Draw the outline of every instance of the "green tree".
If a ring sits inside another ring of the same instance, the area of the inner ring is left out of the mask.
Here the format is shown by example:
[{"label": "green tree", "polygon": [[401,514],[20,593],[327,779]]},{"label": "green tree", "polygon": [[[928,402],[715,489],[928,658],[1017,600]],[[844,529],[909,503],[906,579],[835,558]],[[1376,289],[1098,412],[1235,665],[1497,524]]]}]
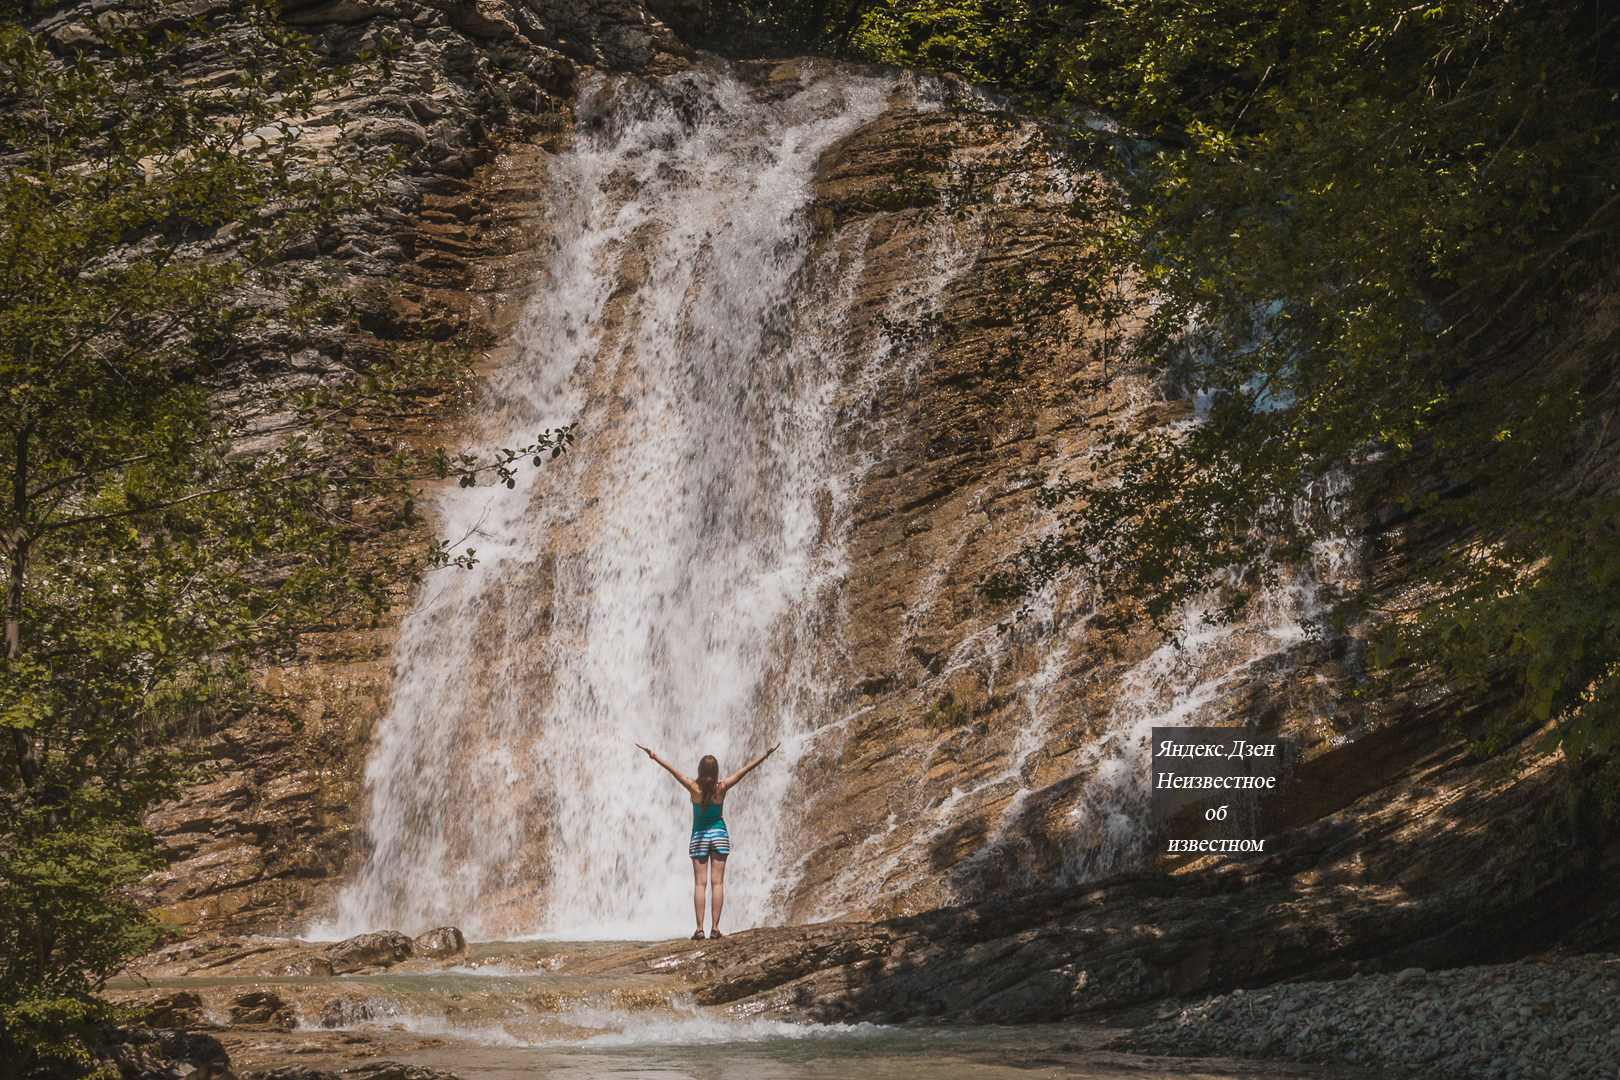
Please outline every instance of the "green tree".
[{"label": "green tree", "polygon": [[[54,42],[29,28],[29,10],[10,6],[0,19],[0,555],[4,568],[4,649],[0,685],[0,1056],[27,1076],[82,1068],[89,1022],[105,1013],[93,996],[114,970],[154,941],[155,929],[123,891],[155,862],[142,816],[186,777],[185,741],[213,720],[251,705],[253,659],[289,645],[299,631],[377,611],[412,567],[359,559],[358,542],[410,522],[409,484],[425,474],[508,480],[517,457],[560,452],[566,433],[481,463],[467,457],[360,456],[330,417],[364,403],[383,408],[455,357],[412,350],[343,384],[293,392],[277,387],[274,356],[297,348],[308,325],[341,317],[340,268],[313,257],[348,215],[363,210],[394,159],[346,151],[341,122],[321,155],[298,120],[363,70],[336,64],[281,24],[273,3],[234,3],[202,16],[159,1],[85,9]],[[359,500],[397,508],[365,522],[351,512]],[[437,545],[427,563],[469,562]]]},{"label": "green tree", "polygon": [[[25,1073],[71,1067],[84,1021],[100,1014],[90,996],[127,957],[152,944],[154,931],[120,891],[153,864],[140,816],[183,775],[174,746],[186,718],[244,697],[247,652],[314,600],[341,544],[330,525],[309,512],[330,494],[308,448],[280,444],[254,454],[232,453],[240,433],[217,421],[215,377],[242,359],[237,343],[256,328],[253,292],[317,286],[318,274],[294,279],[282,255],[291,243],[331,224],[351,200],[352,172],[313,167],[286,117],[308,106],[324,82],[314,55],[282,30],[269,7],[242,6],[228,28],[139,4],[86,18],[72,48],[56,51],[12,9],[0,24],[0,161],[0,488],[0,548],[6,575],[0,717],[9,745],[0,773],[0,1043]],[[206,88],[181,92],[173,83],[201,52],[214,53],[229,74]]]}]

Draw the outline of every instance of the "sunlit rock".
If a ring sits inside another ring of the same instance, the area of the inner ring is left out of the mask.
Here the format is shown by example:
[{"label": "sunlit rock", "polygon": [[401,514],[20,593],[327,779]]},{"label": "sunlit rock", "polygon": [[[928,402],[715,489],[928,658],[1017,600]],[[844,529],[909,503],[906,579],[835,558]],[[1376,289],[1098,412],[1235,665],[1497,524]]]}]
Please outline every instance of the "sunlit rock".
[{"label": "sunlit rock", "polygon": [[341,974],[373,967],[389,967],[412,955],[413,947],[411,938],[397,931],[382,931],[354,936],[329,947],[326,955],[334,974]]},{"label": "sunlit rock", "polygon": [[413,940],[413,950],[415,955],[431,958],[446,958],[464,954],[467,948],[465,939],[461,931],[455,927],[440,927],[420,935]]}]

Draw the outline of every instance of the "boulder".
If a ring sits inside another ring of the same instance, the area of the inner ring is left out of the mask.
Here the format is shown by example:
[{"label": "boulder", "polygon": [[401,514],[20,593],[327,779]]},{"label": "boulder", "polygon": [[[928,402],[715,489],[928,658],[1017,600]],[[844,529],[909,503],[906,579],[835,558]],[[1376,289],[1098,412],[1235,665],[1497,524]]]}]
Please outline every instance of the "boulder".
[{"label": "boulder", "polygon": [[367,1063],[345,1070],[344,1076],[356,1080],[461,1080],[455,1074],[422,1066],[386,1061]]},{"label": "boulder", "polygon": [[373,1006],[373,1000],[368,998],[354,998],[344,997],[327,1000],[318,1010],[317,1021],[320,1027],[328,1029],[347,1027],[376,1018],[378,1012]]},{"label": "boulder", "polygon": [[275,993],[264,991],[249,991],[236,997],[231,1005],[230,1012],[233,1023],[241,1025],[267,1025],[287,1030],[291,1029],[295,1022],[293,1008]]},{"label": "boulder", "polygon": [[175,1030],[122,1029],[110,1024],[103,1024],[104,1057],[116,1070],[121,1080],[234,1080],[228,1056],[222,1044],[211,1036]]},{"label": "boulder", "polygon": [[457,927],[441,927],[429,931],[415,938],[412,943],[414,954],[431,958],[448,958],[463,955],[467,949],[465,938]]},{"label": "boulder", "polygon": [[412,939],[397,931],[382,931],[355,936],[334,944],[328,948],[326,956],[334,974],[342,974],[370,967],[388,967],[409,957],[413,950]]},{"label": "boulder", "polygon": [[187,1029],[200,1026],[204,1019],[204,1005],[198,994],[190,991],[177,991],[152,1000],[141,1016],[142,1022],[152,1028],[177,1029]]}]

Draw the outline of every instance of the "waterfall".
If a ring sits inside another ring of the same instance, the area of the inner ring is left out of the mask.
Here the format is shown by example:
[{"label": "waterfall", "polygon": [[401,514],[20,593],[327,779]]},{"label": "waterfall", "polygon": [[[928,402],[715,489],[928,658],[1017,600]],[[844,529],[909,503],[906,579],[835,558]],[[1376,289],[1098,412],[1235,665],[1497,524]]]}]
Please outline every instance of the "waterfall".
[{"label": "waterfall", "polygon": [[[728,773],[781,738],[784,748],[726,800],[732,842],[723,925],[734,928],[906,904],[966,900],[1001,887],[1083,880],[1135,864],[1145,855],[1148,733],[1154,725],[1233,722],[1250,713],[1256,689],[1290,681],[1329,584],[1355,559],[1330,545],[1313,562],[1262,590],[1235,624],[1209,625],[1202,602],[1190,605],[1174,642],[1098,668],[1092,630],[1096,598],[1075,578],[1048,584],[1007,634],[1005,610],[973,601],[934,629],[946,582],[960,583],[959,557],[992,522],[987,515],[935,549],[893,547],[883,558],[911,584],[891,652],[862,662],[898,674],[882,703],[904,725],[926,715],[957,677],[979,678],[1001,721],[883,729],[894,745],[872,772],[840,768],[851,726],[881,700],[851,693],[847,549],[869,470],[913,434],[904,411],[877,407],[925,388],[929,348],[891,351],[873,325],[926,325],[1004,261],[993,206],[906,217],[902,234],[860,212],[844,223],[810,213],[818,170],[829,150],[892,108],[931,111],[945,94],[937,83],[803,65],[750,85],[721,71],[691,71],[663,78],[593,78],[579,100],[574,137],[548,164],[541,277],[503,362],[489,378],[465,443],[469,452],[527,444],[539,431],[572,423],[578,438],[570,454],[519,473],[514,487],[446,488],[433,500],[438,534],[476,552],[476,567],[433,572],[400,629],[392,707],[378,729],[367,771],[369,854],[314,937],[456,924],[474,939],[662,937],[690,932],[689,796],[632,744],[647,743],[689,773],[711,752]],[[984,476],[956,477],[967,513],[1028,487],[1021,475],[1084,460],[1097,449],[1087,425],[1054,418],[1040,461],[1008,458]],[[1033,498],[993,522],[1004,554],[1056,527]],[[1055,170],[1005,201],[1037,216],[1058,213],[1076,178]],[[912,672],[906,649],[932,632],[937,667]],[[1124,425],[1142,403],[1128,386],[1110,422]]]},{"label": "waterfall", "polygon": [[808,214],[814,168],[827,148],[879,115],[911,82],[808,70],[795,85],[757,94],[726,74],[696,71],[662,79],[596,79],[580,98],[575,138],[549,165],[546,272],[517,330],[516,357],[491,377],[468,448],[523,445],[539,430],[576,423],[577,442],[568,456],[519,474],[515,490],[482,486],[442,491],[435,505],[439,534],[476,550],[477,567],[434,571],[401,628],[392,709],[379,728],[367,772],[370,856],[317,936],[456,923],[474,938],[658,936],[690,929],[689,796],[631,744],[645,742],[693,776],[700,754],[715,753],[725,774],[782,737],[787,745],[726,800],[733,841],[724,924],[739,927],[766,922],[780,862],[772,858],[800,737],[820,714],[815,655],[842,560],[838,526],[852,465],[831,438],[853,361],[839,345],[853,257],[817,243]]}]

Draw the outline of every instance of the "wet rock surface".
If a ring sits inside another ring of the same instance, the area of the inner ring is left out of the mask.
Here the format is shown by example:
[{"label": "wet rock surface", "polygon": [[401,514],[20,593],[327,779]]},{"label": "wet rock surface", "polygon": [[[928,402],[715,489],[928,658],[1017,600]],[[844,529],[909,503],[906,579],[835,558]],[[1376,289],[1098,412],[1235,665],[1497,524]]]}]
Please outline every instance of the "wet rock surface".
[{"label": "wet rock surface", "polygon": [[292,1028],[295,1021],[293,1011],[279,995],[268,991],[250,991],[237,996],[232,1003],[230,1011],[232,1025],[264,1025],[286,1029]]},{"label": "wet rock surface", "polygon": [[306,1066],[293,1065],[261,1070],[251,1070],[239,1073],[241,1080],[460,1080],[454,1073],[422,1066],[384,1061],[369,1063],[340,1071],[332,1071]]},{"label": "wet rock surface", "polygon": [[467,952],[467,943],[461,931],[454,927],[441,927],[417,936],[412,942],[412,950],[415,955],[434,958],[441,958],[458,956]]},{"label": "wet rock surface", "polygon": [[327,959],[335,975],[371,968],[391,966],[413,955],[413,943],[411,938],[396,931],[384,931],[355,936],[333,945],[327,951]]},{"label": "wet rock surface", "polygon": [[241,1074],[241,1080],[460,1080],[455,1074],[432,1068],[389,1061],[379,1061],[353,1067],[337,1072],[305,1066],[282,1066],[270,1069],[246,1071]]},{"label": "wet rock surface", "polygon": [[189,991],[179,991],[171,993],[162,994],[147,1002],[140,1016],[141,1022],[147,1027],[157,1029],[197,1029],[205,1024],[204,1003],[197,993]]},{"label": "wet rock surface", "polygon": [[122,1080],[232,1080],[233,1074],[227,1052],[219,1040],[207,1034],[167,1029],[126,1029],[103,1025],[103,1054]]},{"label": "wet rock surface", "polygon": [[1334,982],[1287,983],[1260,990],[1237,990],[1186,1007],[1170,1018],[1142,1027],[1120,1041],[1121,1047],[1157,1053],[1210,1054],[1342,1062],[1423,1075],[1504,1078],[1579,1078],[1612,1076],[1620,1054],[1620,957],[1577,956],[1432,972],[1412,967],[1394,975],[1367,975]]}]

